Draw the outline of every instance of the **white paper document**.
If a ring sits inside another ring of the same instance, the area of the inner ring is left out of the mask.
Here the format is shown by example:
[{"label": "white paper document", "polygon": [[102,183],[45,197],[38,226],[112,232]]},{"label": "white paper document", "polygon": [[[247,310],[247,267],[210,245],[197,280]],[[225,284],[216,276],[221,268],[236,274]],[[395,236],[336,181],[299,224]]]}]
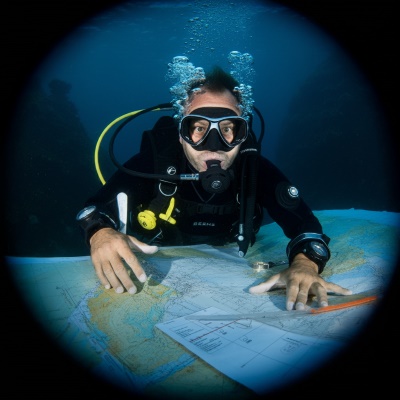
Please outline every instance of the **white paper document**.
[{"label": "white paper document", "polygon": [[[299,378],[305,373],[309,373],[314,363],[318,366],[324,358],[330,357],[344,345],[341,341],[302,335],[285,331],[258,321],[246,319],[230,321],[192,320],[181,317],[155,325],[162,331],[194,353],[212,366],[232,379],[261,394],[275,386],[280,386],[284,381]],[[192,315],[202,315],[227,314],[222,310],[214,307],[210,307]]]}]

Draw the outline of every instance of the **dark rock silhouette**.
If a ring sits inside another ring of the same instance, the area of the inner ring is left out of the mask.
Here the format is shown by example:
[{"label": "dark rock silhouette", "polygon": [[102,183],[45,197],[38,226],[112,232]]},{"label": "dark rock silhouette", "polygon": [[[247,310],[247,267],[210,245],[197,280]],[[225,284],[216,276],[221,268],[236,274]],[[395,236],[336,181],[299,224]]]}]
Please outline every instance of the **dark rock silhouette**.
[{"label": "dark rock silhouette", "polygon": [[[7,172],[6,193],[6,223],[8,235],[5,254],[12,256],[51,257],[89,255],[89,250],[83,242],[83,238],[74,218],[87,197],[102,185],[94,168],[93,156],[95,144],[89,137],[82,124],[75,106],[68,97],[71,87],[68,83],[55,79],[49,83],[49,95],[44,91],[38,82],[32,82],[23,95],[15,111],[13,125],[8,139],[6,157]],[[102,147],[102,168],[111,168],[108,156],[104,156],[107,146]]]}]

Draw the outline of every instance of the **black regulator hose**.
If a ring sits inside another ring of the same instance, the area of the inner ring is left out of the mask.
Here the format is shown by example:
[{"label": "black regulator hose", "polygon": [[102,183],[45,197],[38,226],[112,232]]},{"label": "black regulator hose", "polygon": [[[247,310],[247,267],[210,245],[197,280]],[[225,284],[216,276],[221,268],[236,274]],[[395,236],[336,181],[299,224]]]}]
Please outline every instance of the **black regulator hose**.
[{"label": "black regulator hose", "polygon": [[[158,109],[171,109],[172,107],[171,103],[165,103],[145,109],[138,112],[134,115],[127,118],[124,122],[120,124],[113,134],[110,140],[109,147],[109,152],[110,158],[114,165],[120,170],[130,175],[136,176],[144,178],[157,179],[166,179],[166,174],[156,174],[144,173],[132,170],[125,167],[118,162],[114,154],[114,143],[117,136],[122,129],[130,122],[135,118],[148,112]],[[175,180],[177,181],[182,180],[182,175],[170,176],[168,174],[167,178],[171,181]],[[189,177],[188,180],[191,180]],[[191,179],[196,180],[198,179]]]}]

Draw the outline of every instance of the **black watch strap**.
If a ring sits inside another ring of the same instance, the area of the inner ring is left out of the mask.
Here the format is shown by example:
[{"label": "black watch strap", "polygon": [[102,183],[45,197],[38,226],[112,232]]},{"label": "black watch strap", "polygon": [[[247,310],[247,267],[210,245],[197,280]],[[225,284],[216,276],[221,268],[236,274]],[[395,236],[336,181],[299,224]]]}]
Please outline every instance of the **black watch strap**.
[{"label": "black watch strap", "polygon": [[86,244],[90,247],[90,239],[93,235],[95,233],[101,229],[108,227],[113,229],[118,230],[118,226],[114,219],[104,212],[95,207],[89,213],[82,218],[80,216],[81,214],[86,208],[79,213],[76,218],[79,224],[83,231]]},{"label": "black watch strap", "polygon": [[297,254],[302,253],[307,257],[318,265],[318,273],[320,274],[324,269],[327,262],[330,258],[330,251],[328,245],[330,241],[330,238],[324,234],[312,233],[304,233],[299,235],[290,241],[287,247],[286,251],[289,262],[289,266]]}]

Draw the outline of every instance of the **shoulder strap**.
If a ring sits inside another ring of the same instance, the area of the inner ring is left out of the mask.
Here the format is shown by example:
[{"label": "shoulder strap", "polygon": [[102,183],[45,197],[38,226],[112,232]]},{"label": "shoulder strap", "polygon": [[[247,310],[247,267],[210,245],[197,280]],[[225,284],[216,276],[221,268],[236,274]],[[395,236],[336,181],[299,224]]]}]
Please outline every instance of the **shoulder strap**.
[{"label": "shoulder strap", "polygon": [[167,170],[171,167],[178,169],[177,157],[179,152],[178,133],[176,124],[174,120],[171,116],[163,116],[157,121],[152,130],[143,131],[140,148],[140,152],[153,154],[152,155],[154,162],[154,172],[157,174],[168,174]]},{"label": "shoulder strap", "polygon": [[[143,131],[140,149],[141,153],[151,156],[154,164],[154,173],[162,175],[170,175],[171,168],[175,170],[174,175],[179,174],[180,146],[178,139],[178,132],[176,124],[173,118],[169,116],[164,116],[157,120],[152,130]],[[173,206],[175,201],[172,197],[176,192],[178,183],[162,179],[155,181],[155,196],[149,205],[149,210],[158,218],[165,214],[171,205]]]}]

